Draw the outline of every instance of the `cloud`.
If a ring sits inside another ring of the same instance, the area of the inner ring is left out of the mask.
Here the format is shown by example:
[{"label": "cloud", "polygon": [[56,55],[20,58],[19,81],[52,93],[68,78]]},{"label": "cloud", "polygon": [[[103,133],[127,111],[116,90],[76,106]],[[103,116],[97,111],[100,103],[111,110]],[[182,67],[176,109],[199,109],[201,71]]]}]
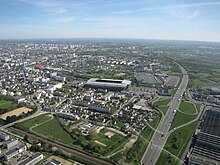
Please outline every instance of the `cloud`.
[{"label": "cloud", "polygon": [[74,21],[76,19],[73,17],[65,17],[58,19],[57,22],[60,23],[69,23]]},{"label": "cloud", "polygon": [[194,11],[190,16],[189,14],[186,18],[185,16],[185,20],[187,20],[187,21],[197,17],[199,14],[199,12],[198,11]]},{"label": "cloud", "polygon": [[164,6],[148,7],[142,8],[131,10],[127,10],[113,11],[112,14],[129,14],[143,12],[153,10],[170,9],[179,9],[183,8],[200,7],[215,6],[219,6],[220,4],[220,2],[203,2],[199,3],[192,3],[186,4],[172,5]]},{"label": "cloud", "polygon": [[78,1],[70,0],[72,1],[58,0],[14,0],[15,2],[24,3],[31,5],[33,5],[40,8],[44,11],[51,14],[61,14],[66,13],[72,11],[78,11],[87,10],[92,8],[92,5],[102,2],[100,0],[82,1]]},{"label": "cloud", "polygon": [[16,1],[25,3],[30,5],[34,5],[43,9],[43,11],[44,11],[51,14],[59,14],[66,13],[67,11],[66,5],[67,7],[67,5],[61,1],[55,0],[16,0]]},{"label": "cloud", "polygon": [[66,11],[68,10],[62,7],[59,8],[50,8],[44,9],[44,11],[52,14],[60,14],[68,12]]},{"label": "cloud", "polygon": [[194,11],[192,12],[184,8],[180,9],[166,9],[162,10],[166,13],[167,13],[172,16],[172,17],[181,19],[185,21],[189,21],[199,16],[199,11]]}]

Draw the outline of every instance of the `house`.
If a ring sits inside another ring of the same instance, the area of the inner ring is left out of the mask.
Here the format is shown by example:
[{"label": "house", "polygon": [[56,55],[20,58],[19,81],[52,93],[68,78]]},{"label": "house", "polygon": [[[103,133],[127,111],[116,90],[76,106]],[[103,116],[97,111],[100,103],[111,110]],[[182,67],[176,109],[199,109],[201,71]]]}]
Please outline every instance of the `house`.
[{"label": "house", "polygon": [[21,103],[22,103],[26,101],[25,97],[17,96],[13,98],[12,97],[12,101],[18,104]]}]

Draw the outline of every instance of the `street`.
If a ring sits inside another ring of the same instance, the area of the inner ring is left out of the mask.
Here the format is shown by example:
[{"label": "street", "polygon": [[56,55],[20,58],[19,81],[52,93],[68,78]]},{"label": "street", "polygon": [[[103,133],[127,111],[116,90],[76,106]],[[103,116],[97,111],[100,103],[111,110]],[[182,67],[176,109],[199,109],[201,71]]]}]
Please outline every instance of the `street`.
[{"label": "street", "polygon": [[188,77],[187,72],[183,67],[179,65],[180,68],[182,72],[183,76],[182,80],[176,92],[176,93],[171,101],[170,107],[169,108],[166,114],[160,123],[151,140],[142,158],[141,163],[141,164],[146,165],[151,165],[156,164],[156,163],[165,144],[168,138],[169,134],[169,130],[173,120],[174,119],[176,110],[179,108],[182,98],[183,95],[186,89],[188,82]]}]

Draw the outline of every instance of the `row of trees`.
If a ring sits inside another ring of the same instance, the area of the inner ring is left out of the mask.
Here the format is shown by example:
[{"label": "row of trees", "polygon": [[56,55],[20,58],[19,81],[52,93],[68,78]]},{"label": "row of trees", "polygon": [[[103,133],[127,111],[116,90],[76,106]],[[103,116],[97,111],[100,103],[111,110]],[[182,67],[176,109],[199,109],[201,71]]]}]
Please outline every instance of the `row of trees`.
[{"label": "row of trees", "polygon": [[5,119],[4,124],[8,124],[18,120],[24,118],[33,114],[37,111],[37,107],[33,106],[29,107],[33,110],[26,113],[23,112],[22,114],[18,116],[14,115],[10,116],[7,116],[6,121]]},{"label": "row of trees", "polygon": [[23,107],[27,107],[27,103],[21,103],[17,104],[12,104],[10,105],[6,108],[1,108],[0,106],[0,114],[4,114],[5,113],[13,110],[17,108]]}]

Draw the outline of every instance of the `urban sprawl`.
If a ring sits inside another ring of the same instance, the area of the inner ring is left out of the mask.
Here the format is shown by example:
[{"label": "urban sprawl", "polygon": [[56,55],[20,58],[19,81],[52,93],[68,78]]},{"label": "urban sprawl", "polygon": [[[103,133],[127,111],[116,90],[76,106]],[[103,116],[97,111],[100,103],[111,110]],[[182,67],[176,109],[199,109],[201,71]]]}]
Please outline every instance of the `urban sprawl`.
[{"label": "urban sprawl", "polygon": [[[197,44],[191,43],[192,47],[188,47],[188,43],[176,42],[132,40],[127,41],[119,40],[81,40],[41,40],[0,41],[0,48],[0,159],[2,164],[23,165],[39,164],[43,165],[78,164],[98,164],[102,165],[119,164],[163,165],[170,164],[187,164],[191,165],[214,164],[220,164],[220,86],[210,79],[211,85],[194,84],[200,81],[193,73],[190,59],[206,54],[219,52],[220,48],[215,45],[206,46],[205,43]],[[182,60],[182,56],[187,57]]]}]

